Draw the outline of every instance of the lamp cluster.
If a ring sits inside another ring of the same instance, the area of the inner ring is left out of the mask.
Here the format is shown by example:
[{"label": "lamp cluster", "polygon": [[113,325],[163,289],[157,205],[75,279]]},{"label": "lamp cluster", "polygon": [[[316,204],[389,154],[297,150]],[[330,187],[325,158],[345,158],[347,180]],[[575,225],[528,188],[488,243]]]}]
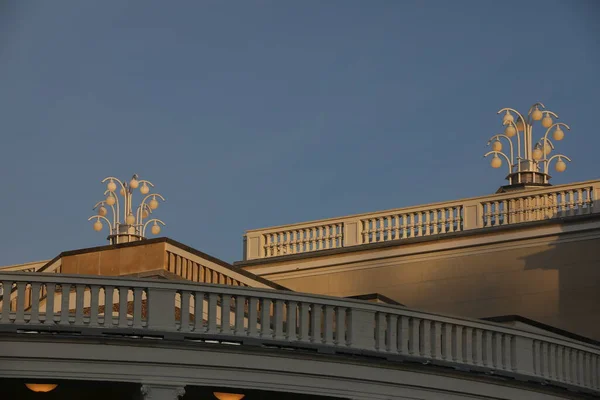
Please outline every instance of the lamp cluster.
[{"label": "lamp cluster", "polygon": [[[104,227],[103,220],[107,224],[109,231],[109,240],[113,244],[121,243],[144,239],[148,225],[152,224],[151,229],[152,234],[158,235],[165,223],[159,219],[149,217],[159,206],[159,200],[165,201],[164,197],[157,193],[150,193],[154,185],[149,181],[140,179],[135,173],[129,182],[120,180],[114,177],[107,177],[101,181],[106,184],[105,199],[97,203],[93,208],[97,214],[87,219],[95,220],[93,227],[95,231],[101,231]],[[133,196],[137,189],[144,197],[134,211],[133,206]]]},{"label": "lamp cluster", "polygon": [[[493,136],[486,144],[492,148],[484,157],[492,155],[491,164],[492,168],[501,168],[504,158],[507,162],[508,172],[507,178],[511,185],[519,184],[548,185],[550,177],[549,172],[550,165],[554,161],[554,169],[558,172],[564,172],[567,167],[565,160],[571,162],[570,158],[562,154],[550,155],[555,149],[553,141],[560,141],[564,139],[565,133],[563,129],[571,130],[567,124],[554,121],[559,118],[557,114],[545,108],[543,104],[538,102],[531,106],[527,114],[527,118],[512,108],[504,108],[498,111],[498,114],[504,113],[502,121],[504,132]],[[541,121],[541,126],[546,129],[545,134],[535,142],[533,138],[533,126],[536,121]],[[508,144],[508,155],[504,148],[503,140]],[[552,140],[548,138],[551,133]]]}]

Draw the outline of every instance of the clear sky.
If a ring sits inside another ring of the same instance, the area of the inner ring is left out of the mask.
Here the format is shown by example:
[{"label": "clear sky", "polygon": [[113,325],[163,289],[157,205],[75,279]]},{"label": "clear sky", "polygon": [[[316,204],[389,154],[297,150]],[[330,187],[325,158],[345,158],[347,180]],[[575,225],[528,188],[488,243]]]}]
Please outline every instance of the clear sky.
[{"label": "clear sky", "polygon": [[566,172],[553,178],[555,184],[599,178],[600,122],[600,1],[455,1],[299,0],[295,1],[111,0],[8,0],[0,2],[0,165],[1,195],[0,265],[47,259],[63,251],[105,244],[105,234],[95,233],[87,219],[105,189],[99,180],[109,175],[127,178],[135,173],[154,182],[167,200],[155,214],[168,224],[162,234],[230,262],[242,258],[242,234],[248,229],[489,194],[504,183],[505,170],[493,170],[482,157],[488,137],[503,130],[496,110],[507,105],[525,111],[533,103],[540,100],[573,128],[558,147],[573,160]]}]

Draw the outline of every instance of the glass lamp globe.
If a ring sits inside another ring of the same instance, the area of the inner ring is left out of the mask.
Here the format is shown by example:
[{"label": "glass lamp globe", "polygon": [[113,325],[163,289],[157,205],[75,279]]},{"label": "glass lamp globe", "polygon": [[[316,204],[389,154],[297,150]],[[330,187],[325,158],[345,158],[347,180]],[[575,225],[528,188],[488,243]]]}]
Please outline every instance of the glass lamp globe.
[{"label": "glass lamp globe", "polygon": [[521,118],[519,118],[516,124],[516,127],[519,132],[523,132],[524,130],[524,123]]},{"label": "glass lamp globe", "polygon": [[121,188],[120,191],[120,195],[124,197],[126,193],[125,189],[123,188]]},{"label": "glass lamp globe", "polygon": [[492,159],[490,164],[492,167],[493,168],[500,168],[502,164],[502,161],[496,154]]},{"label": "glass lamp globe", "polygon": [[110,206],[114,205],[116,202],[115,197],[111,194],[109,194],[106,199],[106,204],[108,204]]},{"label": "glass lamp globe", "polygon": [[140,192],[145,195],[146,194],[148,194],[150,190],[149,186],[145,183],[140,187]]},{"label": "glass lamp globe", "polygon": [[98,208],[98,215],[102,216],[106,216],[107,214],[107,209],[103,206],[102,206]]},{"label": "glass lamp globe", "polygon": [[93,224],[93,229],[96,231],[101,231],[103,227],[102,221],[98,220]]},{"label": "glass lamp globe", "polygon": [[541,149],[539,148],[535,148],[533,151],[532,155],[533,159],[537,161],[542,159],[543,157],[543,153]]},{"label": "glass lamp globe", "polygon": [[545,156],[547,156],[552,152],[552,148],[550,144],[546,143],[543,146],[543,152]]},{"label": "glass lamp globe", "polygon": [[559,158],[555,165],[555,170],[558,172],[563,172],[565,171],[567,167],[565,162],[561,159]]},{"label": "glass lamp globe", "polygon": [[134,189],[138,188],[139,184],[139,181],[137,179],[133,178],[132,178],[129,183],[129,186],[133,189]]},{"label": "glass lamp globe", "polygon": [[515,127],[511,124],[507,126],[504,132],[506,136],[511,137],[515,136],[516,132],[516,131]]},{"label": "glass lamp globe", "polygon": [[108,184],[107,183],[107,188],[110,192],[114,192],[116,189],[116,185],[114,181],[110,180]]},{"label": "glass lamp globe", "polygon": [[563,139],[564,137],[564,131],[561,130],[560,126],[557,126],[556,130],[553,133],[553,139],[557,141],[559,141]]},{"label": "glass lamp globe", "polygon": [[503,118],[503,123],[504,125],[508,125],[509,123],[514,121],[514,117],[512,115],[509,111],[506,111],[506,113],[504,117]]},{"label": "glass lamp globe", "polygon": [[160,233],[161,229],[159,225],[155,222],[151,229],[152,234],[157,235]]},{"label": "glass lamp globe", "polygon": [[126,223],[129,225],[133,225],[135,222],[135,218],[133,214],[129,214],[126,218]]},{"label": "glass lamp globe", "polygon": [[142,212],[142,218],[144,218],[144,219],[148,217],[149,215],[148,211],[145,208]]},{"label": "glass lamp globe", "polygon": [[541,112],[537,106],[536,106],[535,110],[532,113],[532,119],[536,121],[538,121],[542,119],[542,110]]},{"label": "glass lamp globe", "polygon": [[552,126],[553,122],[553,121],[549,114],[547,112],[542,120],[542,126],[545,128],[549,128]]},{"label": "glass lamp globe", "polygon": [[157,202],[156,198],[153,198],[149,203],[149,207],[153,210],[157,209],[159,205],[158,200]]},{"label": "glass lamp globe", "polygon": [[498,140],[497,140],[493,142],[492,146],[492,150],[495,151],[499,152],[502,151],[502,143]]}]

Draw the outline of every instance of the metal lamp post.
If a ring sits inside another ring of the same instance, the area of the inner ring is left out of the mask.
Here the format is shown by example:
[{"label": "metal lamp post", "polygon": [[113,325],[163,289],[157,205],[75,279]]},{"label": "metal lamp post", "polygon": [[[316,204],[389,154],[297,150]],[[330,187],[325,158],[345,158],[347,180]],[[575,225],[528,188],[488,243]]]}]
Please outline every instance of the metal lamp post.
[{"label": "metal lamp post", "polygon": [[[159,205],[159,200],[165,201],[164,197],[157,193],[150,193],[151,188],[155,186],[147,180],[140,180],[136,173],[129,182],[124,182],[114,177],[108,177],[102,180],[102,184],[108,181],[105,193],[105,200],[96,203],[93,209],[97,211],[96,215],[90,217],[87,221],[95,219],[93,226],[95,231],[101,231],[103,227],[103,220],[108,225],[109,231],[108,241],[112,244],[125,243],[145,239],[147,226],[151,224],[151,234],[158,235],[165,223],[159,219],[155,218],[148,219],[153,212]],[[134,211],[133,204],[133,194],[138,187],[143,198]],[[111,215],[107,214],[110,208]]]},{"label": "metal lamp post", "polygon": [[[503,159],[507,161],[508,174],[506,178],[510,184],[500,188],[499,192],[538,186],[549,186],[550,175],[549,170],[551,163],[555,160],[554,167],[557,172],[562,172],[566,170],[565,160],[571,162],[570,158],[562,154],[550,155],[554,149],[553,141],[559,141],[563,139],[566,133],[561,129],[571,130],[567,124],[552,120],[559,118],[557,114],[545,108],[543,104],[538,102],[531,106],[527,114],[527,118],[512,108],[502,108],[497,114],[505,113],[503,117],[504,133],[494,135],[487,143],[492,149],[483,156],[487,157],[493,155],[491,162],[492,168],[500,168],[503,163]],[[546,129],[545,133],[538,141],[534,141],[533,130],[534,122],[541,121],[542,127]],[[508,155],[504,149],[502,139],[508,143]],[[551,132],[552,140],[548,137]],[[517,139],[515,144],[512,140]]]}]

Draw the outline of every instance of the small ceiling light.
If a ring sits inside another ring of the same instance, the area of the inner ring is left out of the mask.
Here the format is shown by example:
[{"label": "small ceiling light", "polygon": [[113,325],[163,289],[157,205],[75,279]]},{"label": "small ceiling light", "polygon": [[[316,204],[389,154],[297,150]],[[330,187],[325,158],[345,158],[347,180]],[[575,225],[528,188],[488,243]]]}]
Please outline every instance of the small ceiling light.
[{"label": "small ceiling light", "polygon": [[34,392],[42,393],[46,393],[51,391],[55,389],[58,385],[59,384],[43,383],[28,383],[24,385],[30,390]]},{"label": "small ceiling light", "polygon": [[213,393],[216,398],[220,400],[240,400],[244,398],[245,396],[246,395],[242,394],[224,393],[222,392],[215,392]]}]

